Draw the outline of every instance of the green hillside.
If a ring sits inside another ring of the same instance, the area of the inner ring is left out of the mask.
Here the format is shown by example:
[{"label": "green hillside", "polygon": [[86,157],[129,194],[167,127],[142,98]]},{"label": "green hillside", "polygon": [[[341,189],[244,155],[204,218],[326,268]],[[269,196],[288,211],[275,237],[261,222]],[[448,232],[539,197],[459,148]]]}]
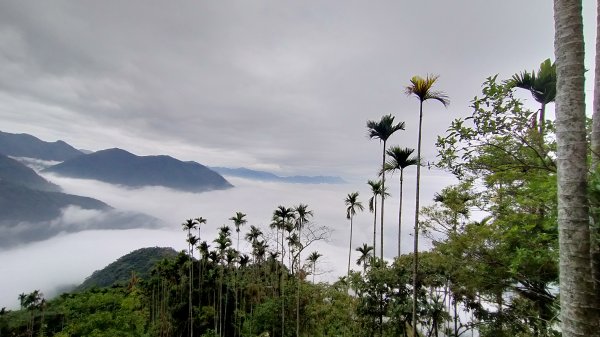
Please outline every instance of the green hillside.
[{"label": "green hillside", "polygon": [[165,258],[175,257],[178,253],[174,249],[162,247],[152,247],[148,248],[141,248],[121,257],[104,268],[96,271],[83,282],[76,290],[84,290],[96,287],[108,287],[117,284],[124,284],[130,280],[133,272],[139,277],[143,279],[149,276],[152,268],[157,262]]}]

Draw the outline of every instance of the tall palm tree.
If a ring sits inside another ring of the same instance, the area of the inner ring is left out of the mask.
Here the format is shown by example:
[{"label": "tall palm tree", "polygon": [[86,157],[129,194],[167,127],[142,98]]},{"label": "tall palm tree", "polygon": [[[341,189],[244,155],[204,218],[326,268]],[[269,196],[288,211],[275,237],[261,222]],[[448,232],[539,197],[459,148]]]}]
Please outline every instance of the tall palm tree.
[{"label": "tall palm tree", "polygon": [[239,252],[239,239],[240,227],[246,224],[247,220],[245,218],[246,216],[247,215],[241,212],[236,212],[236,213],[233,217],[229,218],[234,224],[237,235],[237,246],[236,248]]},{"label": "tall palm tree", "polygon": [[[198,228],[198,239],[200,242],[201,238],[201,228],[202,224],[206,224],[207,222],[206,218],[200,217],[199,217],[194,219]],[[199,260],[199,266],[198,270],[199,282],[202,282],[202,264]],[[199,295],[199,302],[198,306],[201,307],[201,304],[202,294],[200,290],[198,297]]]},{"label": "tall palm tree", "polygon": [[253,251],[252,256],[253,254],[253,262],[256,263],[255,246],[256,243],[262,234],[263,234],[261,230],[253,225],[251,225],[250,230],[245,236],[245,239],[252,245]]},{"label": "tall palm tree", "polygon": [[353,218],[357,211],[363,211],[364,209],[362,203],[358,200],[359,192],[353,192],[348,194],[345,200],[345,205],[347,206],[346,211],[346,216],[350,221],[351,226],[350,229],[349,252],[348,260],[347,277],[349,278],[352,247],[353,222]]},{"label": "tall palm tree", "polygon": [[418,162],[416,158],[411,156],[415,149],[405,148],[401,148],[398,146],[394,146],[387,150],[387,153],[390,159],[385,166],[385,171],[390,172],[400,171],[400,175],[399,179],[400,183],[399,194],[398,233],[398,256],[401,256],[401,239],[402,217],[403,191],[403,172],[405,168],[413,165],[417,165]]},{"label": "tall palm tree", "polygon": [[[301,272],[301,252],[303,248],[302,243],[302,230],[305,224],[309,221],[309,217],[313,217],[313,212],[308,209],[308,205],[302,203],[294,207],[294,211],[296,215],[296,228],[298,232],[298,238],[297,243],[298,247],[297,262],[298,260],[297,273]],[[298,275],[297,279],[296,310],[296,336],[299,337],[300,325],[300,307],[300,278]],[[293,265],[295,259],[293,259],[292,264]]]},{"label": "tall palm tree", "polygon": [[223,317],[223,305],[222,300],[223,296],[223,279],[224,275],[225,263],[226,254],[232,243],[230,238],[231,232],[231,228],[225,225],[221,227],[220,226],[218,236],[213,242],[217,243],[218,255],[218,259],[221,263],[219,270],[220,274],[219,281],[219,296],[218,304],[219,333],[220,337],[224,335],[224,329],[226,317]]},{"label": "tall palm tree", "polygon": [[363,267],[363,275],[365,275],[367,266],[369,265],[370,255],[369,255],[372,249],[373,251],[373,247],[365,243],[364,242],[362,247],[357,247],[355,250],[360,253],[361,253],[360,257],[357,259],[356,264],[360,266],[362,263]]},{"label": "tall palm tree", "polygon": [[[282,268],[284,265],[284,237],[285,231],[291,223],[295,216],[294,210],[280,205],[273,213],[273,220],[281,230],[282,235],[281,240],[281,249],[282,253],[281,258],[281,262]],[[282,306],[281,309],[281,322],[282,336],[284,335],[285,323],[285,311],[284,288],[283,290],[284,282],[284,273],[283,269],[280,278],[280,290]]]},{"label": "tall palm tree", "polygon": [[314,284],[315,281],[314,280],[316,270],[316,266],[317,260],[323,255],[315,251],[311,253],[307,259],[311,265],[312,266],[312,270],[313,278],[312,283]]},{"label": "tall palm tree", "polygon": [[543,136],[544,130],[546,105],[549,103],[554,102],[556,95],[556,64],[551,62],[550,59],[547,59],[540,64],[540,68],[537,72],[533,71],[531,73],[526,71],[513,75],[511,79],[507,82],[509,86],[521,88],[529,91],[537,102],[541,104],[541,107],[539,111],[539,131]]},{"label": "tall palm tree", "polygon": [[[368,135],[370,139],[378,139],[383,142],[382,161],[381,169],[382,173],[382,190],[385,190],[385,171],[386,145],[388,138],[394,133],[399,130],[404,130],[405,122],[394,124],[395,117],[390,114],[383,116],[379,122],[369,120],[367,121]],[[380,235],[381,237],[380,250],[381,259],[383,260],[384,249],[383,244],[384,236],[383,232],[384,224],[384,216],[385,194],[381,194],[381,219],[380,223],[381,227]]]},{"label": "tall palm tree", "polygon": [[[373,232],[373,257],[376,258],[376,240],[377,218],[377,197],[381,195],[383,190],[381,180],[368,180],[367,184],[371,187],[372,196],[369,200],[369,211],[374,213]],[[386,196],[390,196],[389,195],[386,191]]]},{"label": "tall palm tree", "polygon": [[584,39],[583,33],[582,0],[554,0],[555,39],[554,44],[557,69],[556,123],[558,203],[559,259],[560,282],[561,330],[564,337],[581,336],[600,336],[600,324],[598,312],[598,299],[594,295],[594,285],[591,275],[589,218],[589,208],[587,194],[587,158],[585,93]]},{"label": "tall palm tree", "polygon": [[191,231],[197,229],[197,222],[193,219],[187,219],[182,225],[182,229],[187,232],[187,237],[186,241],[188,242],[188,253],[190,257],[189,266],[189,296],[188,300],[189,302],[188,306],[189,332],[189,336],[193,337],[193,333],[192,296],[193,271],[193,257],[192,246],[190,240],[192,236]]},{"label": "tall palm tree", "polygon": [[446,94],[442,92],[433,90],[432,88],[438,78],[438,75],[428,75],[424,78],[419,76],[415,76],[410,79],[411,84],[405,88],[405,93],[410,96],[415,96],[419,101],[419,119],[418,136],[417,159],[416,196],[414,230],[414,246],[413,287],[412,320],[413,328],[416,329],[416,320],[417,283],[418,261],[418,221],[420,202],[419,204],[420,188],[420,178],[422,133],[423,107],[423,103],[428,100],[437,100],[447,108],[449,100]]}]

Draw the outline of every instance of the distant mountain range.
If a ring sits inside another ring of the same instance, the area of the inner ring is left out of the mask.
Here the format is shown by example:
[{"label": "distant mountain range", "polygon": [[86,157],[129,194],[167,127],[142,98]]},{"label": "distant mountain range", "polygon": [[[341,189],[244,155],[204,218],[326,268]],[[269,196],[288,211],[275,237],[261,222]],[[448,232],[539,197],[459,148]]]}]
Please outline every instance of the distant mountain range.
[{"label": "distant mountain range", "polygon": [[137,213],[119,211],[96,199],[68,194],[59,192],[59,187],[47,181],[32,170],[18,161],[0,154],[0,249],[6,248],[23,243],[47,239],[62,232],[74,232],[91,229],[115,229],[138,228],[142,227],[155,228],[160,226],[159,220],[149,216]]},{"label": "distant mountain range", "polygon": [[[40,159],[48,161],[63,162],[45,171],[71,177],[94,179],[110,183],[133,187],[152,186],[163,186],[187,191],[200,192],[233,187],[222,175],[262,181],[305,184],[341,184],[346,183],[342,178],[334,176],[281,176],[268,172],[243,168],[207,167],[196,162],[183,162],[169,156],[137,156],[124,150],[116,148],[93,152],[85,150],[78,150],[63,141],[46,142],[27,134],[16,134],[0,132],[0,153],[14,157],[20,157],[19,161],[24,161],[23,157]],[[47,166],[49,162],[42,162],[34,163],[29,160],[28,165],[35,165],[37,169]]]},{"label": "distant mountain range", "polygon": [[117,284],[126,284],[131,278],[134,271],[136,276],[142,279],[147,279],[150,275],[152,268],[160,261],[166,258],[173,258],[179,254],[173,248],[151,247],[149,248],[143,248],[136,250],[121,257],[104,268],[96,271],[83,282],[76,290],[85,290],[94,287],[108,287]]},{"label": "distant mountain range", "polygon": [[0,130],[0,153],[9,156],[35,158],[46,160],[61,161],[68,160],[83,154],[83,153],[61,140],[54,142],[46,142],[28,134],[16,134],[1,132]]},{"label": "distant mountain range", "polygon": [[113,148],[79,156],[43,170],[43,172],[48,172],[70,177],[100,180],[109,183],[132,187],[155,186],[162,186],[187,191],[198,192],[221,189],[225,189],[233,187],[227,180],[217,173],[196,162],[184,162],[168,156],[138,156],[121,149]]},{"label": "distant mountain range", "polygon": [[307,184],[342,184],[347,183],[342,178],[335,176],[279,176],[269,172],[243,168],[211,167],[211,169],[223,175],[255,180],[266,181],[290,183]]}]

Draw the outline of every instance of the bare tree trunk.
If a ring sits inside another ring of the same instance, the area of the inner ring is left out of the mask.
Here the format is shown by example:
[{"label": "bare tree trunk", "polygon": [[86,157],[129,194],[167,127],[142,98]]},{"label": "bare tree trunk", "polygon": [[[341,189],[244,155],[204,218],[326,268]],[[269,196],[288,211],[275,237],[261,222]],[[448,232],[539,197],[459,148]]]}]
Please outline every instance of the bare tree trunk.
[{"label": "bare tree trunk", "polygon": [[380,246],[380,257],[383,262],[384,254],[384,215],[385,193],[385,166],[386,142],[384,139],[383,144],[383,148],[382,171],[382,180],[381,207],[381,211],[380,218],[381,216],[380,225],[381,225],[380,234],[381,239]]},{"label": "bare tree trunk", "polygon": [[402,218],[402,212],[403,192],[403,169],[401,169],[400,172],[400,180],[399,201],[399,212],[398,219],[399,217],[398,228],[398,252],[397,256],[401,256],[401,238]]},{"label": "bare tree trunk", "polygon": [[[592,172],[596,171],[600,162],[600,0],[597,6],[597,27],[596,46],[595,65],[594,90],[592,124],[591,143]],[[600,311],[600,219],[594,218],[591,228],[591,240],[590,244],[592,264],[592,277],[594,281],[594,285],[596,290],[597,302],[597,307]]]},{"label": "bare tree trunk", "polygon": [[412,315],[412,322],[414,335],[417,335],[417,295],[418,251],[419,220],[420,194],[420,179],[421,157],[422,130],[423,108],[423,103],[421,100],[420,105],[418,136],[417,158],[416,193],[415,215],[414,226],[414,246],[413,251],[414,255],[413,268],[413,292]]},{"label": "bare tree trunk", "polygon": [[558,208],[560,284],[561,328],[564,337],[579,336],[600,336],[599,316],[596,309],[594,285],[591,272],[589,216],[587,193],[587,150],[585,120],[584,74],[584,49],[582,7],[582,0],[554,0],[555,35],[555,53],[557,70],[556,121],[558,184]]}]

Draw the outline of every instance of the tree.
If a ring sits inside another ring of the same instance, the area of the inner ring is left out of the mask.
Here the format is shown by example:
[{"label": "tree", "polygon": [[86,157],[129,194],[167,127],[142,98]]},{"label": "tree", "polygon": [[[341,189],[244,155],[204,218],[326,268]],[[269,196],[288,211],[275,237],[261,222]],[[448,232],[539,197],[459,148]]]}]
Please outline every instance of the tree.
[{"label": "tree", "polygon": [[558,211],[561,319],[563,336],[598,336],[600,332],[599,316],[591,273],[589,215],[587,192],[587,148],[585,123],[584,50],[582,7],[582,0],[554,0],[555,35],[555,56],[557,67],[556,124],[558,182]]},{"label": "tree", "polygon": [[[526,71],[514,75],[508,82],[510,87],[516,87],[528,90],[537,102],[541,104],[541,108],[539,110],[539,133],[543,136],[545,127],[545,115],[546,105],[549,103],[554,102],[556,95],[556,64],[551,62],[550,59],[547,59],[540,64],[540,68],[537,72],[533,71],[530,73]],[[535,115],[533,119],[535,125]]]},{"label": "tree", "polygon": [[418,234],[419,210],[420,182],[421,154],[422,132],[423,108],[423,103],[428,100],[437,100],[446,107],[449,103],[447,95],[442,92],[432,90],[432,88],[438,78],[438,75],[428,75],[424,78],[419,76],[415,76],[410,79],[411,84],[405,88],[405,93],[410,96],[415,96],[419,101],[419,119],[418,136],[417,159],[416,194],[414,229],[414,248],[413,252],[414,256],[413,287],[413,326],[416,330],[416,324],[417,320],[416,315],[417,289],[416,285],[417,281],[418,263]]},{"label": "tree", "polygon": [[[296,228],[298,232],[298,242],[299,248],[297,256],[298,256],[297,260],[298,262],[297,273],[301,272],[301,255],[302,245],[301,241],[302,235],[302,229],[307,222],[309,217],[313,216],[313,212],[308,209],[308,205],[302,203],[294,207],[294,209],[296,216]],[[296,306],[296,336],[299,337],[300,333],[300,279],[297,274],[297,283]],[[293,269],[294,259],[292,263],[292,271]]]},{"label": "tree", "polygon": [[403,172],[405,168],[414,165],[418,163],[417,159],[411,156],[415,149],[401,148],[398,146],[394,146],[387,150],[387,153],[390,159],[385,166],[385,171],[391,172],[400,171],[399,182],[400,180],[399,196],[398,233],[398,256],[401,256],[401,240],[402,218],[403,189]]},{"label": "tree", "polygon": [[350,267],[352,247],[353,220],[354,215],[355,215],[357,210],[361,211],[364,209],[362,203],[358,200],[359,192],[353,192],[348,194],[345,200],[345,205],[347,206],[346,211],[346,216],[350,221],[350,231],[349,250],[347,275],[348,279],[350,275]]},{"label": "tree", "polygon": [[[188,253],[190,257],[189,264],[189,295],[188,299],[189,303],[188,305],[189,325],[189,333],[190,337],[193,337],[193,307],[192,294],[193,272],[193,253],[192,236],[191,231],[197,228],[197,221],[193,219],[187,219],[182,225],[184,231],[187,231],[187,237],[186,241],[188,242]],[[194,236],[196,243],[198,239],[197,240]]]},{"label": "tree", "polygon": [[[373,257],[376,258],[376,246],[377,212],[377,197],[382,194],[383,188],[381,180],[373,181],[375,180],[368,180],[367,184],[371,187],[372,196],[369,200],[369,211],[374,213],[373,232]],[[390,196],[389,195],[386,191],[386,196]]]},{"label": "tree", "polygon": [[313,283],[314,285],[314,278],[316,271],[316,266],[317,260],[323,255],[315,251],[311,253],[307,259],[308,260],[312,267]]},{"label": "tree", "polygon": [[[282,234],[281,241],[281,262],[282,268],[284,265],[284,234],[287,227],[291,225],[291,222],[295,217],[294,209],[285,207],[280,205],[273,213],[273,221],[277,227],[281,229]],[[281,307],[281,321],[282,335],[284,335],[285,327],[285,309],[284,288],[284,275],[285,271],[282,270],[280,277],[280,289],[282,306]]]},{"label": "tree", "polygon": [[247,215],[241,212],[236,212],[236,213],[233,217],[229,218],[234,224],[237,235],[237,246],[236,248],[239,252],[239,239],[240,227],[246,224],[247,220],[245,218],[246,216]]},{"label": "tree", "polygon": [[[379,122],[373,121],[371,120],[367,121],[368,135],[370,139],[379,139],[383,144],[382,159],[381,172],[382,177],[381,181],[382,191],[385,191],[385,170],[386,148],[386,143],[389,137],[398,130],[404,130],[405,125],[404,121],[394,125],[395,117],[390,114],[383,116]],[[383,243],[384,239],[384,235],[383,231],[384,227],[384,206],[385,194],[381,194],[381,219],[380,223],[381,227],[380,237],[381,236],[380,250],[381,259],[383,259],[384,251]]]},{"label": "tree", "polygon": [[358,246],[355,250],[361,254],[359,258],[357,259],[356,264],[359,265],[363,264],[363,274],[366,274],[366,269],[369,264],[370,256],[370,251],[374,248],[363,242],[363,246],[359,247]]}]

